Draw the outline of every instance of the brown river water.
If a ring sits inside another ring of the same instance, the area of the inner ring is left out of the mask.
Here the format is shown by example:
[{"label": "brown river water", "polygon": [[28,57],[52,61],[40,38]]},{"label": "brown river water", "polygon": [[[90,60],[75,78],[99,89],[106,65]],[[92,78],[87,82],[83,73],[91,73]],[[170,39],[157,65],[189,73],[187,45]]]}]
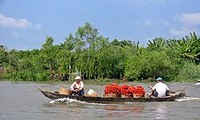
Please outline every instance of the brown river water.
[{"label": "brown river water", "polygon": [[[49,84],[26,82],[22,82],[0,81],[0,120],[69,120],[128,120],[132,119],[137,120],[200,120],[200,85],[195,85],[195,83],[166,83],[172,89],[181,89],[184,85],[186,88],[185,92],[187,96],[190,96],[171,102],[138,102],[114,104],[105,104],[89,103],[72,100],[69,100],[65,102],[59,102],[51,100],[45,97],[39,92],[37,88],[40,88],[48,90],[56,90],[62,87],[69,87],[68,84],[61,83],[53,84]],[[85,91],[87,92],[90,88],[94,90],[99,94],[103,94],[103,92],[105,85],[85,85]],[[155,84],[153,83],[127,83],[125,84],[139,85],[143,86],[147,92],[151,91],[146,87],[150,84]]]}]

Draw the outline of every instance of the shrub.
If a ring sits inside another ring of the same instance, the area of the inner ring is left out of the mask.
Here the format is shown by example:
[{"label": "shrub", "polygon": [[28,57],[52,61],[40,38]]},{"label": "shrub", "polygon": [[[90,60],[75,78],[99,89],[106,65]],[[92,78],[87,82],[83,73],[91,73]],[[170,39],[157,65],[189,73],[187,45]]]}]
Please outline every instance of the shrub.
[{"label": "shrub", "polygon": [[137,79],[135,80],[144,79],[154,78],[157,76],[163,76],[166,78],[170,78],[169,74],[168,74],[172,69],[171,62],[169,58],[168,57],[165,52],[161,51],[155,51],[149,52],[145,51],[140,54],[141,55],[135,56],[133,56],[128,58],[125,70],[125,74],[128,79],[133,79],[131,80]]},{"label": "shrub", "polygon": [[195,63],[191,62],[187,62],[189,61],[185,62],[184,61],[182,68],[180,68],[179,74],[176,78],[175,80],[178,81],[176,80],[183,81],[189,81],[194,80],[200,78],[200,65],[196,65]]}]

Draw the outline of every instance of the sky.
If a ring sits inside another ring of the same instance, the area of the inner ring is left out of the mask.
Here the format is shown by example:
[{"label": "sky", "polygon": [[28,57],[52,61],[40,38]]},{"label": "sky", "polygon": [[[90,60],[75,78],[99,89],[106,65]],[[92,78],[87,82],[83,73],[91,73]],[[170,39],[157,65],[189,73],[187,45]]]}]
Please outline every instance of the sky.
[{"label": "sky", "polygon": [[63,43],[70,33],[74,35],[78,28],[83,26],[88,21],[93,27],[98,29],[99,35],[106,37],[111,41],[115,39],[120,40],[130,40],[144,45],[148,43],[148,41],[158,37],[162,37],[166,39],[180,39],[194,31],[199,37],[200,31],[200,0],[0,0],[0,45],[5,45],[8,49],[25,50],[40,49],[48,36],[53,37],[55,46],[56,45]]}]

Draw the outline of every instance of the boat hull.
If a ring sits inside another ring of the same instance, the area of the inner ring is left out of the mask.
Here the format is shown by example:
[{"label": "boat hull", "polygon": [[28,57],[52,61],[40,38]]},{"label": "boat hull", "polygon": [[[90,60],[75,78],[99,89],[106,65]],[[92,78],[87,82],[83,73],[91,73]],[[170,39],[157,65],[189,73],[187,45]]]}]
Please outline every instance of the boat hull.
[{"label": "boat hull", "polygon": [[66,95],[53,92],[41,90],[39,89],[42,94],[48,98],[52,99],[53,100],[63,98],[76,99],[76,100],[88,102],[93,103],[110,103],[127,102],[159,102],[170,101],[174,101],[174,100],[184,96],[186,94],[180,91],[173,94],[173,95],[162,98],[151,97],[137,98],[125,98],[117,97],[113,98],[103,97],[94,97],[84,96],[80,96]]}]

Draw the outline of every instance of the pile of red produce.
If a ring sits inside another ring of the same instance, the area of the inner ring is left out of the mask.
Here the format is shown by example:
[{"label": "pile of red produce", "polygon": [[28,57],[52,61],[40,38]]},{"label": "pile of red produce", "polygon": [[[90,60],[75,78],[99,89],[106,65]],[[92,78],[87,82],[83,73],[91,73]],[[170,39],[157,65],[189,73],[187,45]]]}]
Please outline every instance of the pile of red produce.
[{"label": "pile of red produce", "polygon": [[105,87],[104,92],[105,95],[109,94],[113,94],[120,95],[120,86],[118,84],[112,83],[113,84],[109,84]]},{"label": "pile of red produce", "polygon": [[145,91],[143,87],[141,86],[136,86],[135,89],[136,90],[132,93],[136,96],[139,97],[143,97],[145,95]]},{"label": "pile of red produce", "polygon": [[132,86],[126,85],[126,84],[121,86],[115,83],[110,84],[106,85],[105,90],[104,88],[104,93],[105,95],[110,94],[114,94],[122,96],[123,95],[128,96],[139,97],[143,97],[145,94],[145,89],[141,86]]},{"label": "pile of red produce", "polygon": [[131,88],[135,88],[134,87],[126,85],[124,85],[119,88],[121,88],[120,91],[121,95],[130,96],[132,96],[133,92],[132,94],[133,89]]}]

